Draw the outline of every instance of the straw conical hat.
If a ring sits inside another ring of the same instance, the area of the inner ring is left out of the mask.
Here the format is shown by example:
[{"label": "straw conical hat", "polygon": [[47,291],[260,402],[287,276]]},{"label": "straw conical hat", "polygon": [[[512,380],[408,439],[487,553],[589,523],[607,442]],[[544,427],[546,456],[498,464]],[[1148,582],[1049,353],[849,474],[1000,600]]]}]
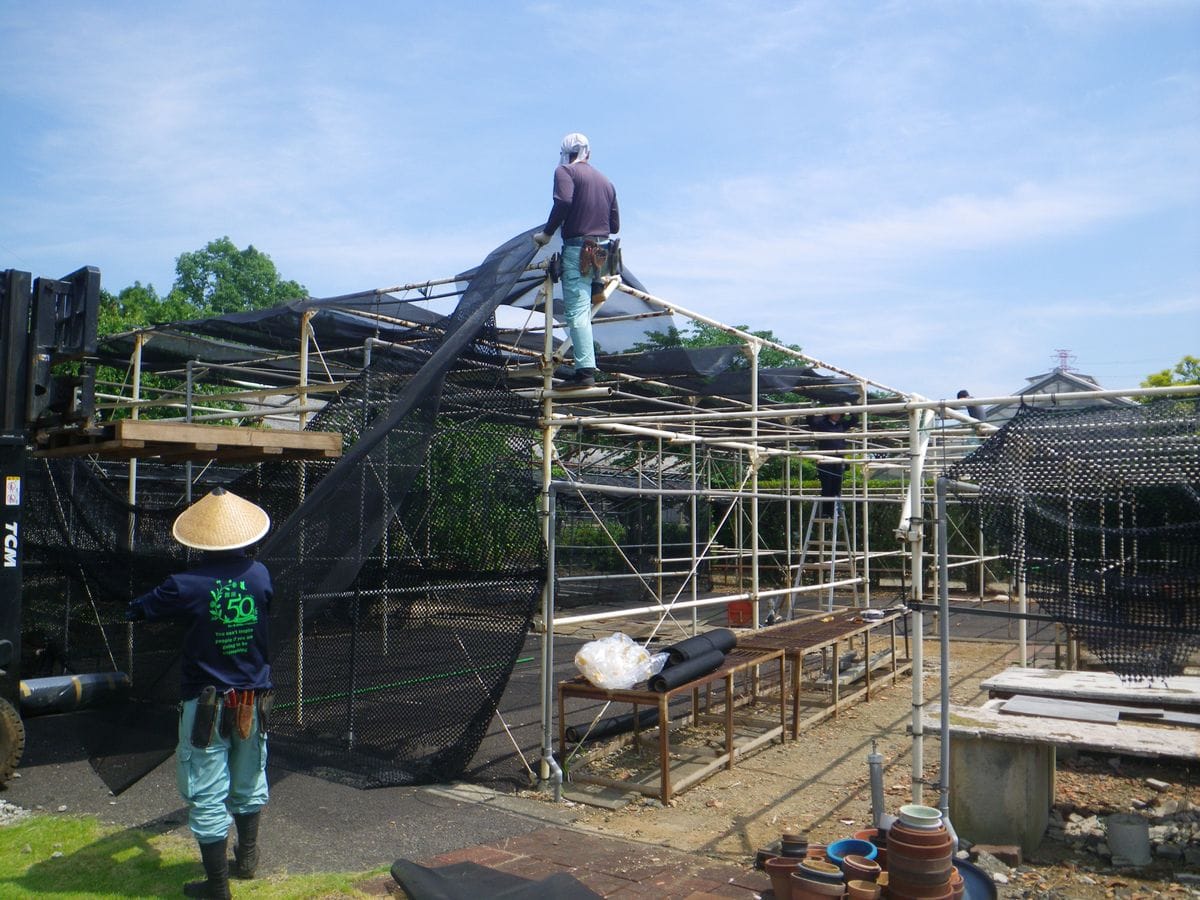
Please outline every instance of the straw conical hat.
[{"label": "straw conical hat", "polygon": [[175,539],[186,546],[202,550],[228,550],[248,546],[263,537],[270,528],[270,517],[261,507],[219,487],[180,514],[175,520],[172,533]]}]

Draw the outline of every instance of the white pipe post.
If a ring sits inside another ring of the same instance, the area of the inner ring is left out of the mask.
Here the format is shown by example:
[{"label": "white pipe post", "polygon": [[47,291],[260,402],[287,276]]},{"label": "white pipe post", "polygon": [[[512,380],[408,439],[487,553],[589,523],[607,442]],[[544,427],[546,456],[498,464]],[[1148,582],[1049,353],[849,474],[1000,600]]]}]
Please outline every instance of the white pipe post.
[{"label": "white pipe post", "polygon": [[[542,288],[545,316],[542,365],[543,370],[541,490],[539,497],[542,538],[546,556],[546,570],[542,598],[542,643],[540,680],[542,729],[542,751],[539,766],[539,780],[541,785],[545,785],[557,767],[553,760],[553,719],[554,715],[553,658],[554,584],[555,571],[552,468],[555,427],[553,420],[552,380],[553,366],[553,284],[551,276],[547,272]],[[556,777],[556,795],[560,789]]]},{"label": "white pipe post", "polygon": [[[759,518],[760,510],[758,492],[760,458],[756,449],[749,452],[747,457],[751,470],[751,488],[752,492],[750,529],[751,533],[751,573],[752,617],[756,628],[762,621],[759,596],[760,586],[760,561]],[[755,414],[758,410],[759,359],[760,347],[756,341],[749,341],[746,347],[746,353],[750,357],[751,369],[751,411]],[[751,420],[750,443],[757,448],[759,418],[755,415]],[[733,701],[727,697],[727,702]]]},{"label": "white pipe post", "polygon": [[923,525],[921,521],[922,455],[919,449],[921,442],[921,411],[914,410],[909,413],[910,480],[906,538],[910,547],[912,599],[919,606],[912,613],[912,733],[912,780],[911,795],[913,803],[921,803],[923,795],[924,767],[923,744],[923,709],[924,703],[923,680],[923,615],[919,607],[923,597]]}]

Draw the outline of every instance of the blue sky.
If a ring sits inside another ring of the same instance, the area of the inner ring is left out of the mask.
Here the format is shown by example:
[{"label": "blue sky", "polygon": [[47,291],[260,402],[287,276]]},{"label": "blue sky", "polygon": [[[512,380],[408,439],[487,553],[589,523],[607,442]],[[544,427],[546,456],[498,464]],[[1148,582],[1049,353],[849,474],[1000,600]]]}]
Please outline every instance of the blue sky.
[{"label": "blue sky", "polygon": [[280,272],[319,297],[450,275],[474,264],[506,238],[545,219],[559,140],[569,130],[589,134],[595,162],[618,186],[625,260],[651,292],[720,320],[772,331],[824,361],[928,397],[1005,395],[1054,365],[1057,349],[1070,351],[1074,368],[1111,388],[1126,387],[1200,349],[1200,3],[1188,0],[948,0],[944,2],[644,2],[637,4],[360,2],[52,3],[0,0],[0,210],[0,266],[54,276],[95,264],[110,291],[141,281],[168,290],[176,257],[222,235],[270,254]]}]

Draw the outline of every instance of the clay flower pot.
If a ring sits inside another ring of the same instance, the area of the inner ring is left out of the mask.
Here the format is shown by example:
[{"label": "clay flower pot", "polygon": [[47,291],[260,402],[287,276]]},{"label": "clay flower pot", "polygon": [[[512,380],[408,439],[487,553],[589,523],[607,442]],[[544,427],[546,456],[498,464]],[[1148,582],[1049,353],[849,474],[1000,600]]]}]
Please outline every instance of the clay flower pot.
[{"label": "clay flower pot", "polygon": [[809,842],[807,846],[805,854],[806,858],[824,860],[826,859],[826,844],[818,842]]},{"label": "clay flower pot", "polygon": [[801,860],[788,857],[773,857],[766,860],[763,866],[771,881],[776,898],[784,900],[789,897],[791,888],[789,878],[798,866]]},{"label": "clay flower pot", "polygon": [[842,869],[848,881],[855,880],[874,882],[882,872],[881,866],[875,861],[859,855],[851,854],[844,857],[842,864]]},{"label": "clay flower pot", "polygon": [[867,859],[874,859],[879,849],[869,841],[855,838],[846,838],[835,841],[827,846],[826,851],[827,858],[834,863],[840,865],[847,855],[854,855],[861,856]]},{"label": "clay flower pot", "polygon": [[815,898],[823,899],[829,897],[842,897],[845,893],[845,885],[842,881],[834,882],[822,881],[804,876],[802,867],[790,876],[791,888],[790,900],[811,900]]},{"label": "clay flower pot", "polygon": [[854,880],[847,882],[846,888],[848,900],[875,900],[881,896],[881,887],[873,881],[859,880]]},{"label": "clay flower pot", "polygon": [[806,855],[809,844],[807,834],[802,832],[786,832],[781,835],[781,855],[789,857],[795,857],[802,858]]},{"label": "clay flower pot", "polygon": [[896,823],[889,831],[888,842],[889,847],[894,843],[902,843],[910,845],[939,845],[947,841],[953,842],[944,826],[934,829],[919,829],[907,827],[900,823]]},{"label": "clay flower pot", "polygon": [[844,880],[844,876],[840,867],[828,861],[809,858],[800,861],[796,873],[810,880],[841,884]]}]

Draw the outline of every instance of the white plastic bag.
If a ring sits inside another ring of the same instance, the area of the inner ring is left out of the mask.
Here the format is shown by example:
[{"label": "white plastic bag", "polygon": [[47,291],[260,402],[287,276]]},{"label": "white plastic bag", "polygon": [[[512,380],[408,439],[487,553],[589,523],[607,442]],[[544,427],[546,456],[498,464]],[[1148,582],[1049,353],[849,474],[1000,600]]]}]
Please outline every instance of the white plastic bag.
[{"label": "white plastic bag", "polygon": [[576,653],[575,662],[578,669],[592,685],[605,689],[626,689],[657,674],[665,665],[668,655],[663,653],[653,655],[625,634],[618,632],[608,637],[589,642]]}]

